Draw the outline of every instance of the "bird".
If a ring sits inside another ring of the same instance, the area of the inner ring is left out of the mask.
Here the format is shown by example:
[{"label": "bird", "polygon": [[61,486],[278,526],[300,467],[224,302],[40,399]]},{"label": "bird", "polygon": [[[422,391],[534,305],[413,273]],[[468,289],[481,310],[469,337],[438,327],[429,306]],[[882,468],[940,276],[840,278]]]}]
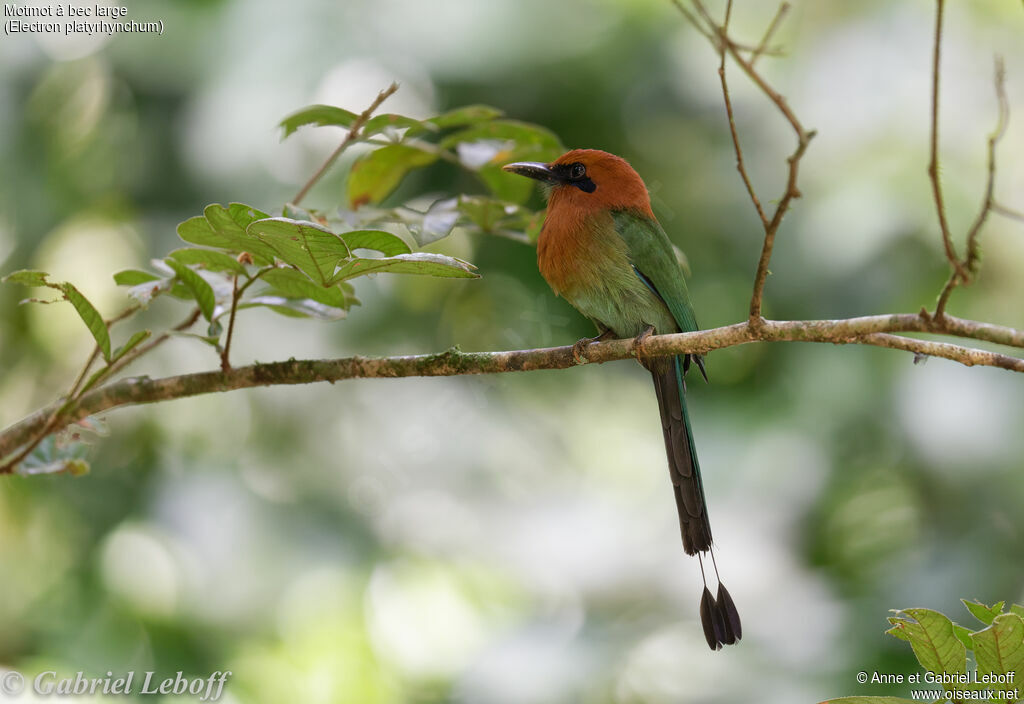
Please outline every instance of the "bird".
[{"label": "bird", "polygon": [[[742,625],[734,601],[722,583],[714,559],[706,500],[685,397],[685,375],[694,363],[707,381],[703,357],[691,354],[668,357],[644,357],[643,344],[649,335],[699,330],[682,269],[670,239],[652,211],[649,193],[644,181],[624,158],[596,149],[572,149],[551,162],[517,162],[504,165],[502,170],[540,181],[547,197],[547,209],[537,245],[538,269],[555,294],[562,297],[597,326],[598,336],[579,340],[572,348],[575,359],[581,361],[591,343],[610,338],[633,338],[638,360],[651,372],[655,388],[684,551],[699,558],[704,587],[700,602],[700,617],[707,642],[712,651],[741,640]],[[710,553],[719,586],[715,597],[708,588],[702,554]]]}]

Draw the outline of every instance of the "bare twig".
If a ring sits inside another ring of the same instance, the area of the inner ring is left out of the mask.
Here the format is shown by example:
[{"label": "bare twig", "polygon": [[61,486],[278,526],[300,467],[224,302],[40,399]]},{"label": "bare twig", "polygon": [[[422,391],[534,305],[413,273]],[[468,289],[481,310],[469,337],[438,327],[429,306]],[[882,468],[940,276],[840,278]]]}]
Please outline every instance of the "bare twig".
[{"label": "bare twig", "polygon": [[[939,321],[944,317],[946,308],[952,293],[959,284],[970,284],[971,279],[966,277],[976,277],[980,259],[979,236],[982,229],[991,213],[1012,217],[1016,214],[997,203],[994,194],[995,186],[997,145],[1005,134],[1009,120],[1009,105],[1005,88],[1005,69],[1001,56],[995,58],[994,83],[998,106],[998,112],[996,126],[989,136],[987,142],[987,177],[982,202],[978,213],[968,231],[966,253],[961,265],[968,272],[964,277],[956,270],[952,271],[938,299],[934,315]],[[1024,216],[1019,216],[1022,221]]]},{"label": "bare twig", "polygon": [[[88,416],[122,406],[158,402],[198,395],[260,386],[289,385],[360,378],[386,378],[416,376],[449,376],[567,368],[583,363],[599,363],[633,358],[633,340],[616,340],[589,345],[585,361],[573,358],[572,346],[512,351],[464,353],[454,348],[441,354],[376,358],[357,357],[329,360],[293,360],[152,380],[147,377],[126,378],[87,392],[65,411],[55,415],[61,403],[43,409],[0,433],[0,456],[14,452],[46,430],[48,435]],[[744,323],[699,332],[652,336],[644,342],[644,355],[655,356],[700,353],[753,342],[779,342],[788,341],[881,346],[948,359],[970,366],[986,365],[1024,373],[1024,359],[1012,356],[948,343],[910,338],[894,333],[929,332],[986,341],[1024,349],[1024,330],[947,317],[941,325],[925,314],[877,315],[843,320],[766,321],[756,330]],[[3,470],[9,472],[18,463],[10,464]]]},{"label": "bare twig", "polygon": [[292,200],[292,205],[297,205],[302,201],[309,191],[322,177],[348,146],[358,138],[358,134],[375,110],[389,97],[398,90],[398,83],[392,83],[388,88],[380,92],[368,108],[356,118],[342,142],[300,190]]},{"label": "bare twig", "polygon": [[[936,0],[936,17],[933,47],[931,119],[930,136],[930,159],[927,172],[931,183],[933,197],[940,226],[945,253],[953,272],[954,277],[966,281],[968,277],[967,273],[956,254],[947,220],[939,173],[938,148],[939,134],[938,129],[941,44],[944,12],[944,0]],[[942,317],[937,309],[936,317]],[[946,286],[951,291],[953,287]]]},{"label": "bare twig", "polygon": [[732,0],[729,0],[726,11],[726,18],[721,28],[721,34],[719,41],[720,64],[718,70],[724,98],[731,136],[737,161],[737,167],[750,198],[764,227],[768,227],[770,221],[766,214],[756,193],[745,167],[743,156],[735,121],[725,70],[726,58],[726,48],[727,27],[731,13]]},{"label": "bare twig", "polygon": [[751,66],[754,66],[759,58],[766,53],[768,43],[781,24],[785,16],[791,7],[789,3],[784,1],[780,5],[774,17],[757,47],[750,57]]},{"label": "bare twig", "polygon": [[998,144],[1005,134],[1009,119],[1009,105],[1005,85],[1005,67],[1001,56],[996,56],[994,62],[994,83],[998,107],[997,123],[987,142],[987,179],[983,201],[978,214],[968,232],[967,241],[967,251],[964,264],[972,275],[976,273],[979,257],[978,236],[995,204],[994,193],[996,169],[996,152]]},{"label": "bare twig", "polygon": [[1024,212],[1017,211],[1004,206],[997,202],[992,203],[992,211],[1009,218],[1024,222]]},{"label": "bare twig", "polygon": [[[726,22],[719,26],[711,17],[700,0],[693,0],[693,4],[702,20],[713,29],[714,43],[721,56],[719,71],[730,129],[737,158],[737,166],[748,192],[761,220],[765,233],[762,249],[755,276],[748,321],[751,328],[758,329],[762,323],[761,313],[764,287],[766,282],[775,237],[783,219],[793,200],[801,195],[797,184],[800,162],[815,132],[805,129],[782,95],[769,85],[754,67],[753,59],[757,51],[748,59],[743,57],[738,44],[729,37],[726,26],[731,9],[731,0],[726,9]],[[751,81],[761,90],[783,115],[794,131],[797,141],[796,150],[787,158],[788,170],[786,188],[770,218],[765,212],[746,172],[736,129],[731,102],[725,77],[724,61],[727,52]],[[684,16],[693,24],[699,26],[693,13],[684,12]],[[776,30],[769,27],[768,36]],[[677,7],[681,7],[680,3],[673,0]],[[783,14],[781,7],[777,19]],[[777,28],[778,22],[773,20]]]}]

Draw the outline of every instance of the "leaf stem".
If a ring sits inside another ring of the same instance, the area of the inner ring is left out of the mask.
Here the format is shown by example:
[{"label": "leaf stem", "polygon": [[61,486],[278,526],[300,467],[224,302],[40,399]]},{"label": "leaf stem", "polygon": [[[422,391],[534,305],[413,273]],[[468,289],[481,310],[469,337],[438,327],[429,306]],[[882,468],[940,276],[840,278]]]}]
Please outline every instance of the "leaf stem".
[{"label": "leaf stem", "polygon": [[341,143],[299,191],[290,203],[297,206],[305,197],[311,189],[323,176],[340,156],[347,147],[358,138],[358,134],[372,114],[385,100],[398,90],[398,83],[392,83],[389,87],[379,93],[371,105],[358,116],[351,126],[346,136]]}]

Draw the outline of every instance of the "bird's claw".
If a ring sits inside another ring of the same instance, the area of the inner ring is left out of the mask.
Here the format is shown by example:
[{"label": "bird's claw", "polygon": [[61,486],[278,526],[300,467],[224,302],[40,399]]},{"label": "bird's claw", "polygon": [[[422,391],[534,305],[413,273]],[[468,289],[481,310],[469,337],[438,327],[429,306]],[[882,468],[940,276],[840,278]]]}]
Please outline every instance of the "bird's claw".
[{"label": "bird's claw", "polygon": [[633,339],[632,351],[638,362],[643,363],[642,357],[646,357],[646,353],[644,351],[644,346],[647,340],[654,332],[654,326],[650,325]]},{"label": "bird's claw", "polygon": [[611,331],[607,330],[596,336],[591,338],[582,338],[573,344],[572,349],[572,354],[576,364],[583,364],[589,361],[585,355],[586,350],[591,344],[609,339],[614,336]]}]

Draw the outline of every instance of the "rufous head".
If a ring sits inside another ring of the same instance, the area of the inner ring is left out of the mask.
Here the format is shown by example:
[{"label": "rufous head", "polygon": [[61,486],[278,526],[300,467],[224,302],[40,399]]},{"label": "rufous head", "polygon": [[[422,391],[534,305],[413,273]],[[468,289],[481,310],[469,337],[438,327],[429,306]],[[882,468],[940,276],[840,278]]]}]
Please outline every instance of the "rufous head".
[{"label": "rufous head", "polygon": [[633,210],[652,217],[649,194],[640,176],[624,159],[604,151],[591,149],[573,149],[550,163],[532,162],[520,162],[504,165],[503,170],[538,180],[549,187],[549,208],[566,207],[583,210]]}]

